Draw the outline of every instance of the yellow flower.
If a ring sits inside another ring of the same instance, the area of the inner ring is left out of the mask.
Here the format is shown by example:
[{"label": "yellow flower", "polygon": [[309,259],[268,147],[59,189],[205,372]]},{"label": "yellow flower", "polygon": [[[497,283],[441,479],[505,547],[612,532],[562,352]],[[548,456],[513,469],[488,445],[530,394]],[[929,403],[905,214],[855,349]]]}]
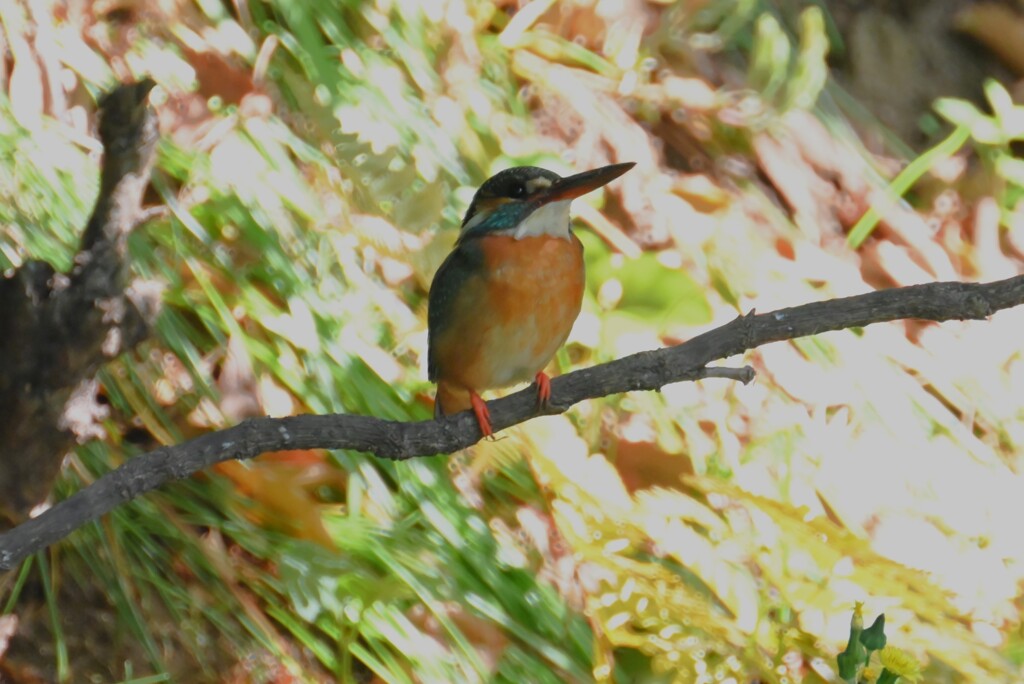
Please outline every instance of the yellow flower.
[{"label": "yellow flower", "polygon": [[880,660],[884,668],[910,682],[915,682],[919,680],[921,676],[921,671],[920,664],[909,654],[901,649],[891,646],[887,646],[879,652]]},{"label": "yellow flower", "polygon": [[862,680],[870,683],[874,683],[878,678],[879,672],[874,666],[869,666],[863,670],[860,676]]}]

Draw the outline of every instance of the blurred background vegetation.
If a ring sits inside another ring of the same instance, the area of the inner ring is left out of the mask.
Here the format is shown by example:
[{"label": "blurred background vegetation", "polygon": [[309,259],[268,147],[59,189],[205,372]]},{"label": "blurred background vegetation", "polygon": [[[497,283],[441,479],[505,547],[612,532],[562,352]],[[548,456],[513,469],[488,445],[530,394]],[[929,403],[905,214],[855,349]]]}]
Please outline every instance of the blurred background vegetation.
[{"label": "blurred background vegetation", "polygon": [[[584,310],[556,366],[561,371],[684,340],[743,313],[931,280],[991,280],[1020,273],[1024,262],[1024,167],[1013,155],[1024,130],[1019,77],[1024,70],[1024,20],[1015,2],[811,2],[752,0],[333,0],[7,0],[0,4],[0,266],[8,274],[30,257],[67,269],[97,190],[96,98],[117,82],[151,76],[164,137],[147,203],[168,209],[133,234],[130,255],[137,284],[161,289],[164,305],[153,339],[102,370],[102,405],[89,440],[69,456],[54,497],[64,498],[132,456],[254,415],[341,412],[412,421],[430,417],[432,389],[425,379],[426,290],[477,184],[502,167],[534,163],[564,173],[627,160],[639,165],[611,188],[575,203],[590,274]],[[222,466],[134,501],[0,578],[0,682],[112,682],[810,682],[833,681],[855,602],[886,616],[889,641],[917,658],[929,683],[1021,681],[1024,484],[1024,311],[1006,311],[983,323],[900,322],[763,347],[745,357],[759,372],[751,386],[711,381],[588,402],[563,415],[535,420],[460,454],[391,464],[360,453],[290,452]]]}]

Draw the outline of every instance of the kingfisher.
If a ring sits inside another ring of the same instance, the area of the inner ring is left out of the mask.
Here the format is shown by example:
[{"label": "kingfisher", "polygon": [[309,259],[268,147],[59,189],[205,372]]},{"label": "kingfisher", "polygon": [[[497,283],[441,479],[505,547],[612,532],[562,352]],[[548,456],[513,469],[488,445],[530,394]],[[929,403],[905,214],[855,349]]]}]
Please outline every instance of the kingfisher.
[{"label": "kingfisher", "polygon": [[543,371],[567,338],[580,311],[585,285],[583,245],[570,229],[571,201],[616,179],[635,165],[631,162],[611,165],[565,177],[540,167],[522,166],[503,170],[486,181],[476,193],[462,221],[460,235],[454,247],[433,277],[428,300],[428,377],[437,384],[435,418],[472,409],[484,437],[493,435],[488,409],[478,392],[533,380],[536,385],[539,409],[546,409],[551,399],[550,377]]}]

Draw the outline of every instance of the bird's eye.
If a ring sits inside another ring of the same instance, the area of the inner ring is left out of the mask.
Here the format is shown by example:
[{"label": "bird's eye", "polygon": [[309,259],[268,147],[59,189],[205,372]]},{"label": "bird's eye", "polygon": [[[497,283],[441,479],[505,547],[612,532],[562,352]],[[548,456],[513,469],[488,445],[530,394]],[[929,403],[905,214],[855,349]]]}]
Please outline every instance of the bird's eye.
[{"label": "bird's eye", "polygon": [[521,183],[517,183],[517,184],[513,186],[511,191],[511,195],[518,198],[526,196],[527,192],[525,185]]}]

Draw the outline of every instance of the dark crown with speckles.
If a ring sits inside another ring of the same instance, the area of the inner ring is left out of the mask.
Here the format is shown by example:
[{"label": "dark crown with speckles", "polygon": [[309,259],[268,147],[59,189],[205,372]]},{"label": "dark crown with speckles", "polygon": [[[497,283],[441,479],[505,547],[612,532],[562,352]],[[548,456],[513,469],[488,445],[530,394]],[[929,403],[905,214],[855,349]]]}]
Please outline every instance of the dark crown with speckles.
[{"label": "dark crown with speckles", "polygon": [[[522,200],[528,199],[531,194],[527,181],[539,178],[545,178],[553,182],[561,178],[558,174],[543,168],[532,166],[521,166],[511,168],[501,171],[490,178],[477,190],[462,223],[463,227],[477,212],[481,206],[498,199]],[[534,188],[534,193],[541,188]]]}]

